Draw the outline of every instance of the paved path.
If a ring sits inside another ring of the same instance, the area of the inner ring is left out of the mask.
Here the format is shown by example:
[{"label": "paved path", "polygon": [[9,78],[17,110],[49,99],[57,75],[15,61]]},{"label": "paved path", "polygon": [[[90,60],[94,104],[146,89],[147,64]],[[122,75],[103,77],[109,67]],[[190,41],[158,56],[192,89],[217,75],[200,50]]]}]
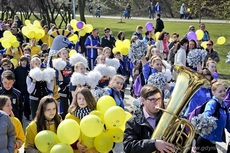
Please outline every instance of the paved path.
[{"label": "paved path", "polygon": [[[164,21],[177,22],[194,22],[192,23],[196,22],[199,23],[199,19],[195,19],[189,20],[185,19],[173,18],[160,18]],[[201,19],[201,22],[204,23],[230,23],[230,20],[221,20],[205,19]],[[150,19],[147,17],[131,17],[130,19],[126,19],[123,17],[124,20],[145,20],[150,21],[154,19]],[[119,16],[101,16],[100,18],[116,19],[121,19],[121,17]],[[93,18],[93,16],[91,15],[85,15],[86,18]],[[78,17],[79,17],[79,15],[75,15]]]}]

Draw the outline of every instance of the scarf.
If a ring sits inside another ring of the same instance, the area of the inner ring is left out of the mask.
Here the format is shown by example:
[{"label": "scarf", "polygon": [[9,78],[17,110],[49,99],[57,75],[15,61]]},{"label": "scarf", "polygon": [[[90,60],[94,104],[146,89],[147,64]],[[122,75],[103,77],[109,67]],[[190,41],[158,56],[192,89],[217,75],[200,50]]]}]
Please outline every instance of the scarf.
[{"label": "scarf", "polygon": [[80,119],[81,119],[85,116],[89,114],[91,111],[90,107],[89,109],[88,106],[87,106],[83,108],[78,108],[75,113],[75,116],[79,118]]}]

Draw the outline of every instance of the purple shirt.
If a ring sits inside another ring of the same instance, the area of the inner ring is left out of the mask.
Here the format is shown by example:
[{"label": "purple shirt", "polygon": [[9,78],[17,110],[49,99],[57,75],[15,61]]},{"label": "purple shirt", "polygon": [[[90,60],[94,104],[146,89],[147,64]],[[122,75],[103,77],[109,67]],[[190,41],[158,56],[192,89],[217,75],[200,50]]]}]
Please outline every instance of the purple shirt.
[{"label": "purple shirt", "polygon": [[153,129],[155,129],[156,125],[156,120],[157,116],[155,116],[153,117],[148,114],[144,108],[143,109],[144,116]]}]

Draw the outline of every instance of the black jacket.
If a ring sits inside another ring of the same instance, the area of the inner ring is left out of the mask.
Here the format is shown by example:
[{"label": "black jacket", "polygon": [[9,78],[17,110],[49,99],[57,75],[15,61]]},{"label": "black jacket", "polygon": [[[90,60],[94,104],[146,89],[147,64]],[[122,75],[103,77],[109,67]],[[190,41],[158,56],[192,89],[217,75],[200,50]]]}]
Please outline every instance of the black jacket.
[{"label": "black jacket", "polygon": [[[153,151],[157,151],[156,147],[155,146],[155,140],[151,139],[152,134],[154,130],[145,118],[143,112],[143,108],[142,108],[137,112],[133,116],[126,124],[126,129],[124,132],[124,142],[123,140],[124,146],[124,151],[127,153],[152,153]],[[157,117],[156,124],[158,123],[162,114],[161,111]]]},{"label": "black jacket", "polygon": [[112,35],[109,35],[110,39],[109,41],[106,36],[103,36],[101,39],[101,46],[104,47],[109,47],[110,49],[114,49],[113,48],[115,45],[116,40],[115,39]]},{"label": "black jacket", "polygon": [[0,95],[4,95],[10,97],[10,99],[12,103],[12,110],[14,114],[15,118],[16,117],[22,122],[23,106],[22,101],[22,97],[20,91],[14,88],[9,89],[11,90],[6,90],[3,86],[1,89],[0,87]]},{"label": "black jacket", "polygon": [[156,20],[156,24],[155,33],[160,32],[162,32],[163,28],[164,30],[164,25],[163,21],[159,18],[157,19]]},{"label": "black jacket", "polygon": [[25,67],[25,68],[21,66],[18,66],[14,71],[15,77],[15,81],[16,79],[14,86],[14,87],[20,91],[22,93],[28,93],[27,88],[26,79],[29,73],[29,67]]}]

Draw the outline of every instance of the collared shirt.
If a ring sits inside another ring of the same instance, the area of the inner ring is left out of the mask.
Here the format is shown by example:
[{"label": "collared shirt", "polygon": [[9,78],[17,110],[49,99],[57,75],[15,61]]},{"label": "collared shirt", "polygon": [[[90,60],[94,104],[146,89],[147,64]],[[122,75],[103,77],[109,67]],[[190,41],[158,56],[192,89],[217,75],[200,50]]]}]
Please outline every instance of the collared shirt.
[{"label": "collared shirt", "polygon": [[156,125],[156,118],[158,117],[154,116],[156,117],[151,117],[146,111],[143,107],[143,110],[144,116],[153,129],[155,129]]}]

